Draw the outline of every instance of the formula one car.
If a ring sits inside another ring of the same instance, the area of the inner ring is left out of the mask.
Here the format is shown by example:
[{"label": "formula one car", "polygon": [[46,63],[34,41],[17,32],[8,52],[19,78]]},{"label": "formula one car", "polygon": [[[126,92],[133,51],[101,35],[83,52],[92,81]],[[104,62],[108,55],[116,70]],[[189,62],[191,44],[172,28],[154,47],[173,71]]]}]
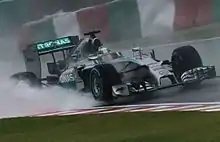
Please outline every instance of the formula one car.
[{"label": "formula one car", "polygon": [[[125,56],[120,52],[114,52],[104,46],[101,41],[94,35],[101,31],[92,31],[83,35],[90,37],[81,39],[77,36],[73,37],[66,37],[44,42],[33,44],[28,48],[24,52],[25,59],[27,68],[32,65],[27,72],[15,73],[11,78],[18,80],[27,80],[31,86],[42,86],[42,84],[51,85],[58,85],[67,88],[73,88],[79,90],[91,92],[96,100],[109,101],[119,97],[124,97],[141,93],[146,92],[146,93],[172,87],[179,86],[199,85],[204,80],[216,77],[215,66],[204,66],[202,62],[201,58],[196,49],[189,45],[175,49],[172,54],[171,61],[167,60],[163,61],[157,60],[153,49],[149,54],[144,53],[142,49],[138,47],[134,47],[131,52],[131,56]],[[37,57],[47,54],[51,54],[53,58],[53,62],[47,63],[48,71],[50,75],[45,78],[39,77],[36,72],[29,70],[34,68],[32,64],[40,61]],[[56,61],[55,54],[57,52],[63,53],[63,60]],[[163,86],[162,79],[168,79],[171,83],[169,85]]]}]

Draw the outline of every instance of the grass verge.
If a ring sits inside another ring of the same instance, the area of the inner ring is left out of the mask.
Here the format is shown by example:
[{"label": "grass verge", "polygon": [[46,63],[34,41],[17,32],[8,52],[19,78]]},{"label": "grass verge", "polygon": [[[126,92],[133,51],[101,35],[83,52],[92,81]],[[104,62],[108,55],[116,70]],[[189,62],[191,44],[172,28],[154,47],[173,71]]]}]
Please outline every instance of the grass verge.
[{"label": "grass verge", "polygon": [[4,119],[0,120],[0,141],[3,142],[143,142],[147,141],[152,142],[220,142],[220,113],[211,113],[189,112],[162,112],[160,113],[121,113],[115,114],[93,115],[75,116],[57,117],[35,118]]}]

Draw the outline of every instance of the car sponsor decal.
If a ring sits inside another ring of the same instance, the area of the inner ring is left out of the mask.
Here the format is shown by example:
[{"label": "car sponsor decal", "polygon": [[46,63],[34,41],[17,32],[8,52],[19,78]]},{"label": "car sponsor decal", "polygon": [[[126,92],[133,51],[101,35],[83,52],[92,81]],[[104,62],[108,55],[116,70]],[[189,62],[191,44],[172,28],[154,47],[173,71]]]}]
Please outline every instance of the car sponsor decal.
[{"label": "car sponsor decal", "polygon": [[59,81],[61,82],[59,83],[66,83],[70,82],[75,81],[74,73],[74,69],[72,69],[65,71],[60,77]]}]

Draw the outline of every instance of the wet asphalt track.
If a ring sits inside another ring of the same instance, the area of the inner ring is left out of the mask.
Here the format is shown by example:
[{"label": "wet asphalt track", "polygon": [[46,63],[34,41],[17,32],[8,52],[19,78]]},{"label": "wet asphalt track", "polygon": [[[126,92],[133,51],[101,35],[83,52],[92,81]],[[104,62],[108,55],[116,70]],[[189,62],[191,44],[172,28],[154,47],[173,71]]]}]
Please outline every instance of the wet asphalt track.
[{"label": "wet asphalt track", "polygon": [[203,83],[200,87],[191,89],[183,89],[182,87],[178,87],[161,91],[155,92],[154,93],[149,95],[150,96],[142,99],[144,100],[139,100],[136,104],[156,103],[179,103],[198,102],[219,102],[220,100],[220,80],[218,77],[218,79],[206,81],[204,82]]},{"label": "wet asphalt track", "polygon": [[[118,105],[123,104],[142,104],[163,103],[175,103],[196,102],[220,102],[220,78],[216,78],[216,79],[204,81],[200,87],[198,88],[193,88],[189,90],[183,89],[181,86],[163,90],[149,94],[143,94],[138,97],[133,98],[133,97],[127,99],[119,102]],[[173,49],[183,45],[193,45],[201,55],[204,65],[215,65],[216,67],[217,75],[220,75],[220,39],[213,39],[215,40],[210,40],[195,42],[190,42],[178,44],[173,44],[162,46],[153,47],[155,50],[156,55],[159,59],[163,60],[168,59],[170,60]],[[147,47],[141,46],[145,51],[149,51]]]}]

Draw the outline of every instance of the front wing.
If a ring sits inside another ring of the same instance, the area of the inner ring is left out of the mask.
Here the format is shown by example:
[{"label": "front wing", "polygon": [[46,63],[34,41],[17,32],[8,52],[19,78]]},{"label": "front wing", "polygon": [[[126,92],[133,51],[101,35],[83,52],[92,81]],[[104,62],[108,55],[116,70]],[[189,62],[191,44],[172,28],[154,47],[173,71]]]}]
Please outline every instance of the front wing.
[{"label": "front wing", "polygon": [[183,73],[181,77],[181,79],[182,81],[177,83],[165,86],[159,86],[157,87],[153,86],[147,82],[143,82],[137,83],[131,82],[126,84],[118,85],[112,87],[113,95],[113,96],[117,97],[122,96],[130,96],[134,94],[146,92],[152,92],[165,89],[174,87],[179,86],[183,86],[189,84],[200,82],[201,82],[207,79],[211,79],[216,77],[216,73],[215,66],[202,66],[204,67],[200,67],[192,69]]}]

